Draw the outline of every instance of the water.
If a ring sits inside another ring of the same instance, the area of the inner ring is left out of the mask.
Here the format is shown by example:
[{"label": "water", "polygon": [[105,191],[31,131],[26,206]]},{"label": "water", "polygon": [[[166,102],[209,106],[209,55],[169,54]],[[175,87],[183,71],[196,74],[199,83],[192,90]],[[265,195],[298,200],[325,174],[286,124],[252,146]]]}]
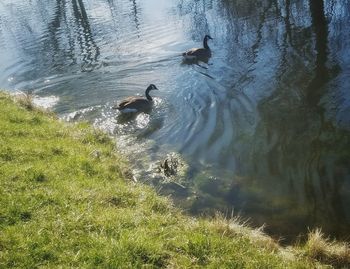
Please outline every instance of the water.
[{"label": "water", "polygon": [[[270,234],[291,240],[315,227],[320,227],[330,236],[349,240],[350,214],[350,70],[350,0],[304,1],[287,0],[283,1],[173,0],[86,0],[26,1],[0,0],[0,87],[13,91],[19,90],[29,92],[38,97],[35,102],[49,106],[67,121],[86,120],[116,136],[119,147],[132,161],[136,179],[154,184],[154,165],[171,152],[178,152],[189,165],[182,183],[191,191],[172,191],[175,202],[193,214],[212,214],[218,210],[228,215],[240,214],[255,226],[266,224],[266,229]],[[161,90],[153,93],[155,103],[152,112],[125,120],[111,107],[125,96],[141,94],[151,82]],[[204,34],[209,34],[215,39],[209,42],[213,55],[208,64],[190,65],[182,63],[180,53],[192,47],[201,46]]]}]

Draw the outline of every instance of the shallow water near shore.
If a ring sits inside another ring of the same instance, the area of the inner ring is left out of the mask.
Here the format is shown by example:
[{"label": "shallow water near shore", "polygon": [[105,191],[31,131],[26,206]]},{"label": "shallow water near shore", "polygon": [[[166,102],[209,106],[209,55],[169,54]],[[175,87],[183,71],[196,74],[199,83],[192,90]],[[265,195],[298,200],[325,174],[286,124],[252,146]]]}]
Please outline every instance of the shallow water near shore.
[{"label": "shallow water near shore", "polygon": [[[178,152],[188,164],[186,187],[192,190],[185,193],[173,193],[179,203],[191,214],[212,214],[218,210],[229,216],[233,213],[243,215],[254,226],[266,225],[266,229],[270,234],[291,240],[315,227],[321,227],[326,234],[349,241],[350,213],[350,34],[350,1],[288,1],[235,1],[219,0],[205,1],[107,0],[8,1],[0,1],[0,87],[13,91],[20,90],[38,96],[37,103],[44,103],[68,121],[86,120],[116,136],[118,146],[131,160],[138,181],[154,176],[154,166],[171,152]],[[161,90],[150,93],[154,96],[153,112],[125,119],[112,106],[126,96],[141,94],[151,82]],[[190,65],[182,62],[181,53],[190,47],[201,46],[204,34],[210,34],[214,39],[209,42],[213,55],[208,64]]]}]

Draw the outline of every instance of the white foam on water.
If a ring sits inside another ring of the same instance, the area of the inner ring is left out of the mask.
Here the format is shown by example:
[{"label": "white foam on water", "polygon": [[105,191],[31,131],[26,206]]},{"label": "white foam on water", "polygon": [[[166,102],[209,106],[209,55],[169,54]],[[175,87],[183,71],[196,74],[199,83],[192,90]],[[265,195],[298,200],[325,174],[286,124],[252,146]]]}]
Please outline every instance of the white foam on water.
[{"label": "white foam on water", "polygon": [[33,101],[34,105],[42,108],[49,109],[53,108],[58,102],[59,101],[59,97],[55,96],[51,95],[53,96],[49,96],[43,97],[35,96],[33,97]]}]

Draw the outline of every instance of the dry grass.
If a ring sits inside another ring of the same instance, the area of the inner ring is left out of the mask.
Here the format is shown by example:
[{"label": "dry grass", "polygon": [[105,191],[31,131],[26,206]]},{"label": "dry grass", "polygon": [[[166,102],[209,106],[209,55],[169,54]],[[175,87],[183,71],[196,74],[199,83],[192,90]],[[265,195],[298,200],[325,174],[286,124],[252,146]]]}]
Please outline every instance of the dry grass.
[{"label": "dry grass", "polygon": [[321,262],[330,264],[337,268],[350,268],[350,249],[348,243],[332,241],[324,236],[324,235],[319,228],[309,233],[308,237],[308,241],[306,243],[305,247],[307,255]]},{"label": "dry grass", "polygon": [[35,109],[39,109],[34,105],[33,98],[34,97],[30,94],[24,93],[25,92],[20,92],[16,94],[15,93],[14,98],[15,102],[19,104],[22,108],[23,107],[28,110],[31,111]]},{"label": "dry grass", "polygon": [[250,228],[246,221],[238,216],[233,217],[229,219],[225,218],[223,215],[218,213],[213,219],[211,223],[212,223],[215,228],[221,233],[226,236],[241,236],[249,238],[250,242],[253,244],[263,247],[268,250],[274,252],[279,250],[280,248],[279,244],[274,239],[267,235],[263,231],[264,227],[263,226],[257,229]]}]

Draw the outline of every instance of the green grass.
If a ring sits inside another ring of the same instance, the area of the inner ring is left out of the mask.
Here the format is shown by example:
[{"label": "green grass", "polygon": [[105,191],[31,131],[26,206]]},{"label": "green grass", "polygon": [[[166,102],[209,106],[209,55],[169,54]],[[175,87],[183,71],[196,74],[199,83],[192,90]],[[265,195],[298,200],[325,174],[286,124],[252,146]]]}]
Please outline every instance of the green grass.
[{"label": "green grass", "polygon": [[259,231],[250,229],[234,220],[226,220],[219,216],[211,220],[190,218],[173,206],[167,198],[158,196],[150,187],[127,180],[123,176],[128,172],[126,163],[118,156],[113,143],[106,135],[83,124],[70,126],[57,120],[54,115],[43,112],[30,105],[30,101],[22,100],[16,104],[8,95],[0,93],[0,268],[205,268],[319,268],[328,267],[317,262],[317,257],[308,254],[308,250],[286,249],[281,247],[270,238]]}]

